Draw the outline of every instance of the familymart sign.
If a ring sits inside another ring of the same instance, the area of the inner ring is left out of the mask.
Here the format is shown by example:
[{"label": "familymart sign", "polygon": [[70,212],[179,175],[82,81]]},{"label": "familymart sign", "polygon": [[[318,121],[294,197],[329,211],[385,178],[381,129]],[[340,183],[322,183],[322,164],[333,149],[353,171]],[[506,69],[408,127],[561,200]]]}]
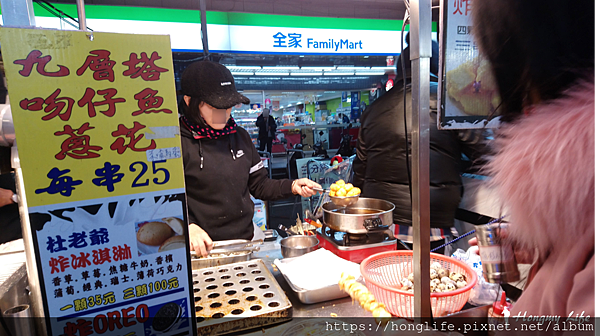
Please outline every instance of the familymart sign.
[{"label": "familymart sign", "polygon": [[[212,52],[277,54],[293,54],[308,55],[312,54],[335,55],[398,55],[401,50],[401,37],[402,20],[332,18],[221,12],[207,12],[208,49]],[[199,12],[195,10],[97,5],[86,5],[87,26],[95,31],[137,34],[170,35],[171,47],[173,51],[190,51],[194,52],[203,51]],[[34,10],[37,27],[67,30],[77,29],[51,14],[34,2]],[[73,17],[77,17],[76,4],[52,4],[57,8]]]}]

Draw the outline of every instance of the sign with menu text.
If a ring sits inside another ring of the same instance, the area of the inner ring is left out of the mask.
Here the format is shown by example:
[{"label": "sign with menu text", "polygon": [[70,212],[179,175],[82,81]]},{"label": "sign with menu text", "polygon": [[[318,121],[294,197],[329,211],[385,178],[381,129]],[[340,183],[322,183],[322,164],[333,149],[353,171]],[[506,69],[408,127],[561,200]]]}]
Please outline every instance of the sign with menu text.
[{"label": "sign with menu text", "polygon": [[499,123],[497,110],[500,104],[500,98],[497,92],[495,82],[490,64],[485,58],[481,56],[474,35],[472,19],[472,0],[443,0],[441,4],[442,9],[440,56],[441,61],[438,91],[438,125],[444,129],[462,129],[492,127],[497,127]]},{"label": "sign with menu text", "polygon": [[129,334],[146,335],[166,332],[180,334],[192,333],[191,269],[185,210],[185,193],[172,58],[168,36],[137,35],[9,28],[0,28],[0,37],[25,191],[32,230],[48,329],[51,335]]}]

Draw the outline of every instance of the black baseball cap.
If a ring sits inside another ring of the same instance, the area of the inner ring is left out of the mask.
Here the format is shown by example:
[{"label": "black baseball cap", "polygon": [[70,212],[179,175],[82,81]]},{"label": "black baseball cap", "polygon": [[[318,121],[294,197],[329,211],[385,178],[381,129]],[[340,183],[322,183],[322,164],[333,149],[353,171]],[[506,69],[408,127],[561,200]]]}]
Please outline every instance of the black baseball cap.
[{"label": "black baseball cap", "polygon": [[237,92],[232,74],[226,67],[218,63],[209,61],[200,61],[191,64],[183,72],[181,80],[181,93],[188,96],[201,98],[201,100],[218,109],[228,109],[240,103],[249,104],[251,100]]}]

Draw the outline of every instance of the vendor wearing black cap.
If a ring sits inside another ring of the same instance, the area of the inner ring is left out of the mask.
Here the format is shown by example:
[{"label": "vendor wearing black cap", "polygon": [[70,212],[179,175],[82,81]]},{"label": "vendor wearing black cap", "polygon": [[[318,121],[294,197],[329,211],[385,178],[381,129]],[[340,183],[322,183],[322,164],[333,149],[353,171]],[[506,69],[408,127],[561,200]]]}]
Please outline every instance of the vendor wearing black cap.
[{"label": "vendor wearing black cap", "polygon": [[272,200],[289,197],[296,194],[306,197],[316,194],[311,188],[321,186],[306,178],[295,180],[273,180],[269,178],[250,136],[243,128],[237,126],[231,115],[231,108],[238,103],[250,104],[249,99],[237,92],[232,75],[226,67],[218,63],[207,61],[201,61],[192,64],[183,71],[181,82],[181,91],[184,95],[183,115],[180,119],[182,150],[184,165],[191,249],[204,256],[211,250],[213,240],[240,239],[252,239],[254,230],[252,219],[254,214],[254,205],[249,194],[259,199]]}]

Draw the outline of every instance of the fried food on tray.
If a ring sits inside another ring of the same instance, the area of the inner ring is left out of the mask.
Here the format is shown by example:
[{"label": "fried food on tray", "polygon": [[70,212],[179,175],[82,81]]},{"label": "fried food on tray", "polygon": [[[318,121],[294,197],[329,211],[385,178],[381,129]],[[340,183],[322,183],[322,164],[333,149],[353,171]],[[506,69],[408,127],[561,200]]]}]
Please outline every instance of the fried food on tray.
[{"label": "fried food on tray", "polygon": [[497,92],[491,67],[489,62],[483,58],[477,57],[462,64],[455,69],[448,71],[446,75],[447,87],[448,96],[459,109],[466,114],[471,115],[479,115],[486,116],[495,110],[501,101]]}]

